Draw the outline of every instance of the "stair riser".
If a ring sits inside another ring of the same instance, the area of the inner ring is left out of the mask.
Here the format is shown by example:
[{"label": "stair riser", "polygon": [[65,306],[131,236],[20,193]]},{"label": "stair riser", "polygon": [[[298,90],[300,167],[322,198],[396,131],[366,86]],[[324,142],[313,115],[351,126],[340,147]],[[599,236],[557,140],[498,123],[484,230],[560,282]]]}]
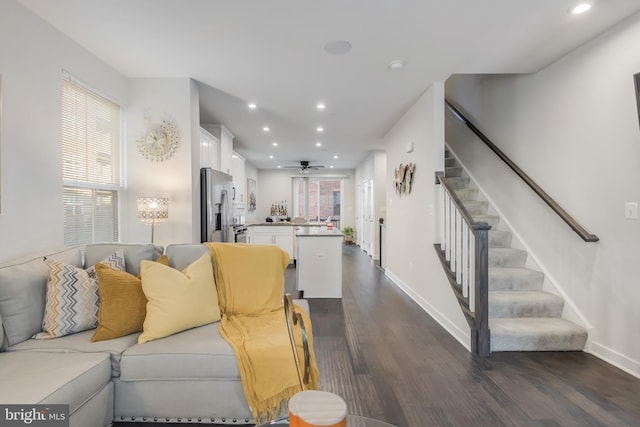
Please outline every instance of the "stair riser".
[{"label": "stair riser", "polygon": [[461,201],[472,201],[477,200],[478,194],[478,190],[476,189],[468,188],[464,188],[462,189],[456,190],[456,194]]},{"label": "stair riser", "polygon": [[489,321],[491,333],[491,352],[502,351],[580,351],[584,349],[587,337],[587,333],[585,329],[571,322],[561,319],[540,319],[531,318],[522,320],[514,319],[494,319]]},{"label": "stair riser", "polygon": [[491,333],[491,352],[521,351],[583,351],[586,340],[586,336],[580,335],[554,336],[550,337],[538,335],[539,336],[521,336],[517,337],[509,336],[503,336]]},{"label": "stair riser", "polygon": [[507,248],[511,246],[512,236],[511,232],[505,231],[493,230],[489,230],[489,246],[495,248]]},{"label": "stair riser", "polygon": [[465,207],[471,215],[483,215],[487,213],[488,207],[488,202],[480,201],[468,201],[464,203]]},{"label": "stair riser", "polygon": [[445,170],[445,177],[460,177],[462,174],[462,168],[460,167],[453,166],[451,167],[446,167]]},{"label": "stair riser", "polygon": [[452,178],[450,182],[452,188],[455,190],[467,188],[469,185],[469,178]]},{"label": "stair riser", "polygon": [[489,318],[537,318],[541,317],[548,318],[556,318],[560,317],[562,313],[563,301],[559,301],[540,303],[528,303],[522,302],[514,303],[510,303],[506,301],[493,301],[490,296],[489,311]]},{"label": "stair riser", "polygon": [[485,222],[493,228],[497,227],[500,221],[500,217],[493,215],[472,215],[474,220],[478,222]]},{"label": "stair riser", "polygon": [[455,158],[449,157],[451,158],[445,158],[445,167],[457,166],[456,165],[457,163]]}]

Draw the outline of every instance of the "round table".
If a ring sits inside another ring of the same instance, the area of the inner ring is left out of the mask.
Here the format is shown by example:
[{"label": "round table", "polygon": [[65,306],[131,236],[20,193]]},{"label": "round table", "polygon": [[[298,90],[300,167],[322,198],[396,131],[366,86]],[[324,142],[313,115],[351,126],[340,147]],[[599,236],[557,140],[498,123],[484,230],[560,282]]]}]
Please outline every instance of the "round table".
[{"label": "round table", "polygon": [[[370,418],[365,417],[357,415],[347,415],[347,427],[397,427],[392,424]],[[281,427],[285,427],[289,426],[289,419],[282,419],[269,422],[256,427],[267,427],[272,426]]]}]

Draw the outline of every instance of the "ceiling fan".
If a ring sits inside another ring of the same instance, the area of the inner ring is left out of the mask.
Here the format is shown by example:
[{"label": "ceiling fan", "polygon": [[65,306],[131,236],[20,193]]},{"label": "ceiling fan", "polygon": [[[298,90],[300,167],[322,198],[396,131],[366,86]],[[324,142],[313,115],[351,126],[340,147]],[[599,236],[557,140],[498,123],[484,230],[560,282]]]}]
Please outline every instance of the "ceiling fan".
[{"label": "ceiling fan", "polygon": [[325,167],[322,165],[311,165],[309,161],[304,160],[299,162],[301,164],[298,166],[285,166],[285,168],[296,169],[301,173],[308,174],[310,170],[317,170]]}]

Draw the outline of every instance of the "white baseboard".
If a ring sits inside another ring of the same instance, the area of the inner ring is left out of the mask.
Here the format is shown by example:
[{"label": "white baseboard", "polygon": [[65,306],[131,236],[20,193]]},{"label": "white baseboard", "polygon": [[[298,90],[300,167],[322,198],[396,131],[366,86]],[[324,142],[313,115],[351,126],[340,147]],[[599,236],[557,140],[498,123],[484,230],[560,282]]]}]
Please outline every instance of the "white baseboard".
[{"label": "white baseboard", "polygon": [[591,344],[591,349],[590,353],[597,357],[635,377],[640,378],[640,362],[632,359],[622,354],[599,343],[592,341]]},{"label": "white baseboard", "polygon": [[388,269],[385,269],[385,275],[423,309],[428,314],[448,332],[465,348],[469,351],[471,351],[470,342],[470,332],[462,330],[410,287],[400,279],[392,272]]}]

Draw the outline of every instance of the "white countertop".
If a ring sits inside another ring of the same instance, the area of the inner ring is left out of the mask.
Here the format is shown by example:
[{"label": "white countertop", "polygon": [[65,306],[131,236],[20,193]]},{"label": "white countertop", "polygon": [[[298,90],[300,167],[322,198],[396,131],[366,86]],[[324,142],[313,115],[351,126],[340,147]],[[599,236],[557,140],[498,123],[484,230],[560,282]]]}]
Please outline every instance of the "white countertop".
[{"label": "white countertop", "polygon": [[296,237],[342,237],[343,233],[339,229],[335,228],[328,230],[326,226],[316,226],[314,227],[303,227],[299,228],[296,232]]}]

